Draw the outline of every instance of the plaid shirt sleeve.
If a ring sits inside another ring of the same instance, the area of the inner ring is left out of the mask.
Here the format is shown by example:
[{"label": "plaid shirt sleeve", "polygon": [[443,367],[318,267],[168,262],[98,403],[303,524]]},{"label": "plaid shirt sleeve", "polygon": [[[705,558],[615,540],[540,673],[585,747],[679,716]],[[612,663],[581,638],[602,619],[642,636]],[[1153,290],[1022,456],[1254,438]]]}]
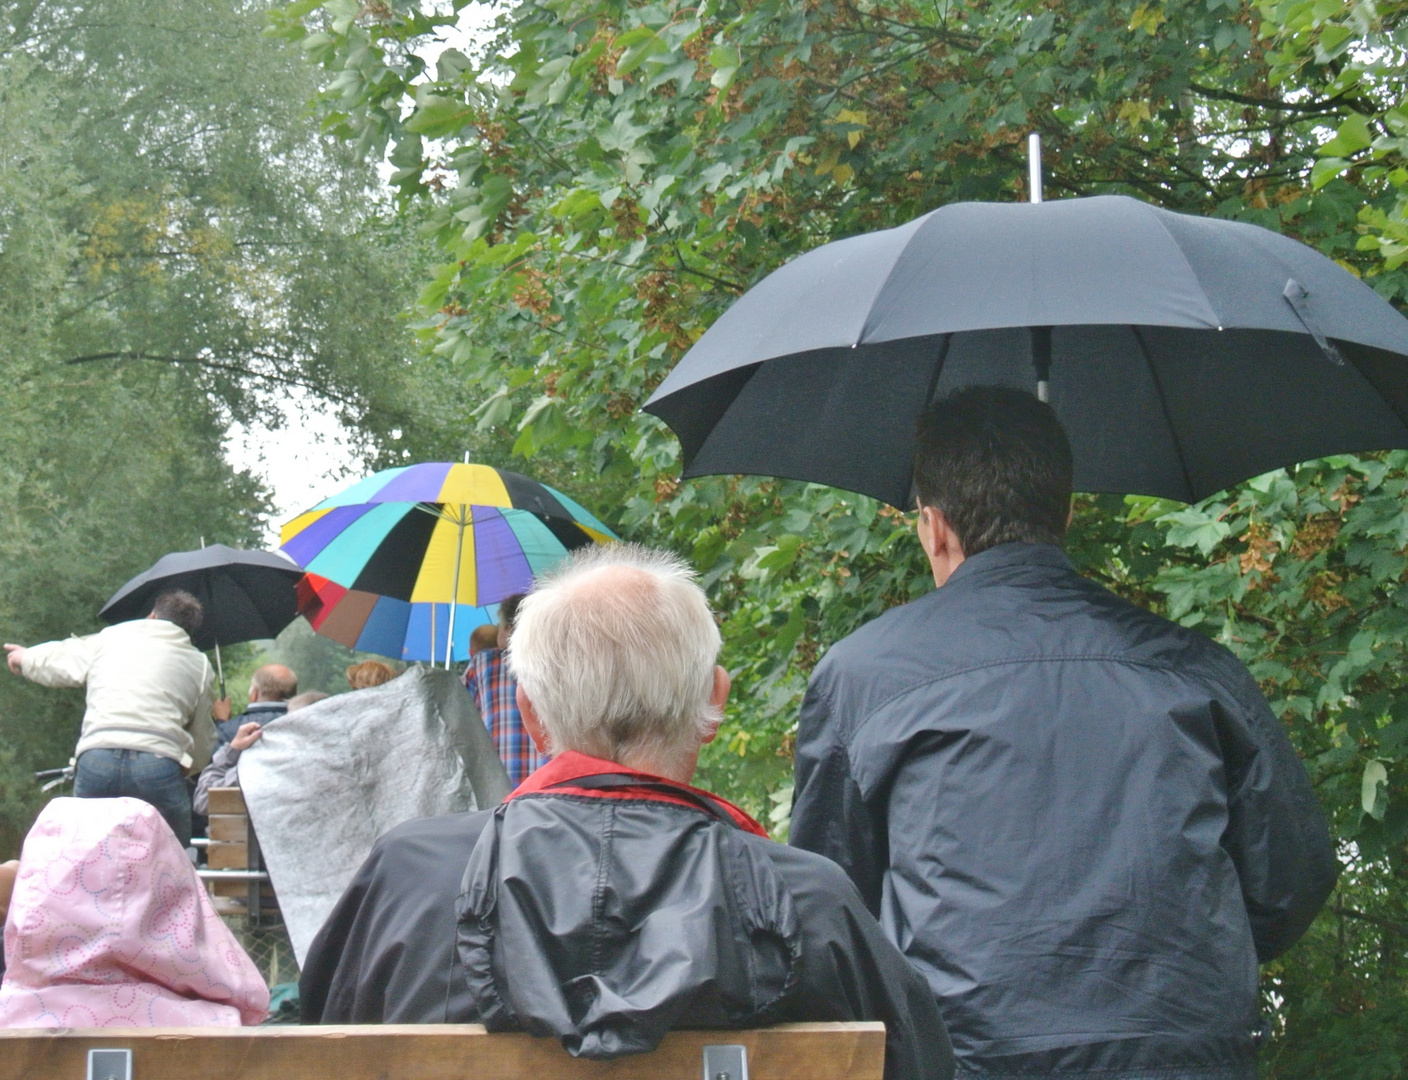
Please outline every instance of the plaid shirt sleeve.
[{"label": "plaid shirt sleeve", "polygon": [[474,696],[483,719],[509,776],[511,786],[516,787],[534,771],[549,759],[539,753],[523,726],[516,702],[516,684],[503,661],[502,649],[492,648],[476,653],[466,674],[466,686]]}]

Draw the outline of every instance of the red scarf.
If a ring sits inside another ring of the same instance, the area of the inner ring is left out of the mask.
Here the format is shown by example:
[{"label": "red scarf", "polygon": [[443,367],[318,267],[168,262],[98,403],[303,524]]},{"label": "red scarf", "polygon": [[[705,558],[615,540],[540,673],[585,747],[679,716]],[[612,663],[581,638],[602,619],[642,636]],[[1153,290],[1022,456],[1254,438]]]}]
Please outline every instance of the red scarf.
[{"label": "red scarf", "polygon": [[[507,797],[506,802],[521,796],[535,794],[563,794],[586,797],[642,800],[666,803],[704,812],[701,802],[713,807],[740,829],[761,837],[767,837],[766,830],[743,810],[713,793],[655,775],[632,769],[615,762],[596,758],[572,750],[557,756],[534,772]],[[639,777],[643,784],[637,787],[625,782],[608,787],[573,785],[573,781],[601,778]]]}]

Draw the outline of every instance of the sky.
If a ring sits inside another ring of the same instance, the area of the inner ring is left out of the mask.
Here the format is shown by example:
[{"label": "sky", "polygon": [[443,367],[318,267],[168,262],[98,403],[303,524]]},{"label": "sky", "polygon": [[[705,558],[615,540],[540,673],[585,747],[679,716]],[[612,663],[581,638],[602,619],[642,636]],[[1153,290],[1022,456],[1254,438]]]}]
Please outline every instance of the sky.
[{"label": "sky", "polygon": [[232,465],[262,478],[272,494],[274,510],[266,524],[265,547],[278,547],[279,526],[364,475],[367,459],[354,434],[342,424],[332,405],[308,394],[280,401],[281,424],[271,428],[262,424],[249,428],[235,422],[226,433],[225,454]]}]

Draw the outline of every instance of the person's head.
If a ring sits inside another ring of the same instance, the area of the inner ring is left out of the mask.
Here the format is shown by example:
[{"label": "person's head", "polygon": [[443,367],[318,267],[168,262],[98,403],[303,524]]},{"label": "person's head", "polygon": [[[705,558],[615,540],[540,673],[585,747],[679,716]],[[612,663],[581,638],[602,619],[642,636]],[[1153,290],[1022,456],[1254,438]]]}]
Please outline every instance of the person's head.
[{"label": "person's head", "polygon": [[267,1017],[269,987],[218,914],[175,834],[156,809],[141,799],[125,798],[57,798],[45,805],[25,839],[7,917],[7,933],[13,946],[0,994],[0,1027],[75,1026],[103,1027],[253,1025]]},{"label": "person's head", "polygon": [[367,689],[381,685],[396,677],[397,673],[391,666],[379,661],[368,661],[349,666],[345,673],[352,690]]},{"label": "person's head", "polygon": [[512,636],[519,607],[524,598],[524,594],[513,594],[500,601],[498,613],[498,623],[496,633],[496,645],[501,649],[508,648]]},{"label": "person's head", "polygon": [[288,699],[287,713],[291,713],[325,699],[331,696],[325,692],[313,690],[302,693]]},{"label": "person's head", "polygon": [[526,728],[541,750],[555,755],[572,750],[684,782],[692,775],[701,745],[715,737],[729,688],[728,673],[715,665],[722,639],[703,592],[684,563],[672,555],[631,544],[615,543],[583,549],[570,561],[542,577],[518,607],[507,661],[518,684],[518,703]]},{"label": "person's head", "polygon": [[964,558],[998,545],[1011,542],[1062,544],[1069,521],[1073,471],[1071,446],[1052,408],[1024,391],[999,387],[971,387],[934,402],[917,418],[914,474],[919,513],[919,536],[939,586]]},{"label": "person's head", "polygon": [[277,664],[270,664],[260,668],[252,675],[249,696],[249,702],[278,702],[287,701],[297,693],[298,687],[297,677],[288,667]]},{"label": "person's head", "polygon": [[154,602],[149,618],[168,621],[178,626],[193,639],[203,622],[204,612],[200,601],[189,592],[182,590],[168,590],[158,595]]},{"label": "person's head", "polygon": [[498,624],[484,624],[474,628],[470,636],[469,647],[470,655],[472,656],[487,649],[498,647],[499,629]]}]

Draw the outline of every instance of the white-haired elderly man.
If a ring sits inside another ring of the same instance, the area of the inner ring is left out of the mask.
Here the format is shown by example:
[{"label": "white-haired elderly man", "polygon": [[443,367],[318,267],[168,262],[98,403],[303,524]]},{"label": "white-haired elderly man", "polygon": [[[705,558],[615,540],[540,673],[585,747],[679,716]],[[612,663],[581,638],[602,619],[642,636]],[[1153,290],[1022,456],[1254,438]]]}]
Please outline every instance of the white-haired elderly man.
[{"label": "white-haired elderly man", "polygon": [[318,935],[305,962],[300,987],[304,1023],[465,1022],[555,1036],[576,1056],[605,1058],[650,1050],[674,1027],[744,1027],[780,1021],[881,1020],[887,1025],[886,1080],[945,1080],[954,1070],[949,1040],[928,986],[884,936],[844,873],[828,859],[773,842],[746,812],[690,784],[701,746],[715,737],[730,679],[716,663],[721,639],[701,588],[678,559],[636,546],[616,544],[590,550],[538,583],[519,608],[509,654],[525,728],[550,759],[494,810],[408,822],[383,836]]}]

